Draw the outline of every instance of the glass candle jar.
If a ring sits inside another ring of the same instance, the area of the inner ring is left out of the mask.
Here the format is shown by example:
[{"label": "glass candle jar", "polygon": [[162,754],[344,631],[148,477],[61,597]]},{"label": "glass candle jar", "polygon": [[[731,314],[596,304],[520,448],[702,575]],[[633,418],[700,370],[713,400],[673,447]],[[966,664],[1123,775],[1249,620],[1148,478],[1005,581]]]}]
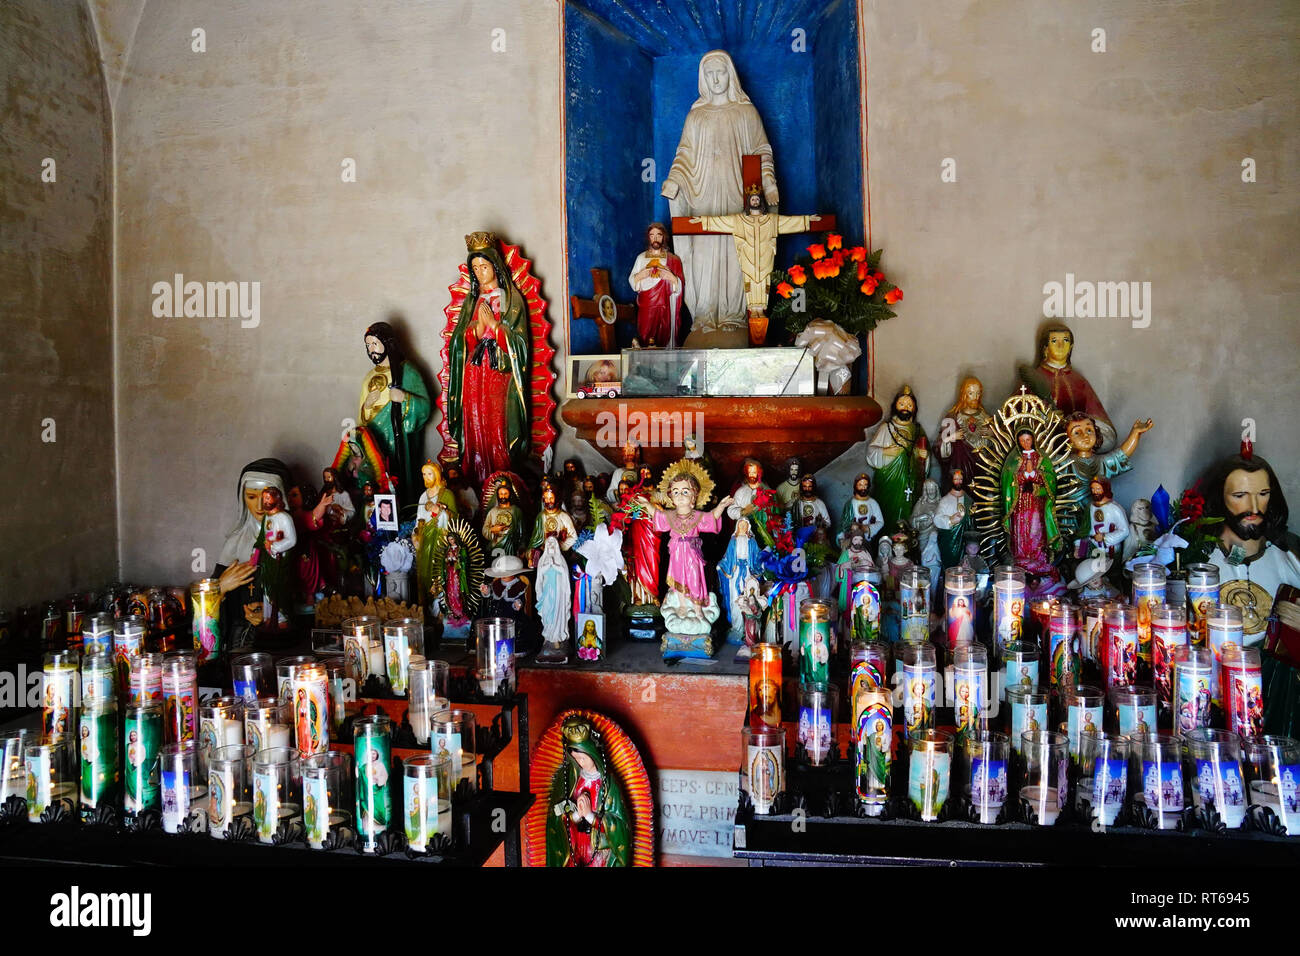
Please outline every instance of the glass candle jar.
[{"label": "glass candle jar", "polygon": [[1212,689],[1212,700],[1215,705],[1222,705],[1222,690],[1218,682],[1217,668],[1222,662],[1224,653],[1231,648],[1238,648],[1244,645],[1243,620],[1241,610],[1234,606],[1219,605],[1212,610],[1207,619],[1207,642],[1214,655],[1216,667],[1215,679]]},{"label": "glass candle jar", "polygon": [[1130,739],[1131,745],[1130,786],[1134,802],[1143,805],[1154,814],[1159,829],[1175,829],[1184,809],[1184,789],[1181,759],[1181,741],[1169,733],[1134,734]]},{"label": "glass candle jar", "polygon": [[146,623],[137,616],[129,616],[117,622],[114,632],[114,654],[119,668],[119,688],[123,694],[128,693],[131,674],[136,664],[145,651]]},{"label": "glass candle jar", "polygon": [[950,789],[954,740],[953,735],[946,731],[928,729],[909,735],[908,799],[924,821],[931,822],[938,819],[948,799]]},{"label": "glass candle jar", "polygon": [[71,767],[69,742],[71,738],[47,738],[27,742],[22,750],[25,768],[24,794],[27,800],[28,820],[33,823],[40,822],[45,811],[60,801],[66,801],[65,808],[72,812],[76,811],[79,798],[79,786]]},{"label": "glass candle jar", "polygon": [[0,732],[0,806],[11,796],[25,797],[27,789],[25,754],[28,731],[24,729]]},{"label": "glass candle jar", "polygon": [[500,617],[480,618],[473,623],[476,646],[476,674],[481,693],[490,697],[499,694],[511,694],[515,685],[515,648],[516,626],[514,619]]},{"label": "glass candle jar", "polygon": [[416,742],[422,746],[429,743],[431,734],[431,722],[433,715],[449,708],[448,698],[437,694],[438,676],[434,665],[441,665],[445,672],[447,665],[442,661],[419,660],[412,663],[410,671],[409,702],[409,718]]},{"label": "glass candle jar", "polygon": [[329,691],[329,710],[331,733],[336,735],[340,733],[347,716],[346,707],[348,695],[346,685],[346,663],[343,657],[324,658],[320,663],[325,667]]},{"label": "glass candle jar", "polygon": [[309,848],[324,849],[332,830],[350,825],[355,802],[351,789],[354,778],[351,759],[348,754],[337,751],[329,751],[308,757],[302,761],[303,783],[303,814],[305,835]]},{"label": "glass candle jar", "polygon": [[143,704],[125,706],[123,714],[123,769],[124,785],[123,808],[129,816],[151,809],[157,810],[161,808],[160,771],[160,759],[164,733],[163,709],[156,701]]},{"label": "glass candle jar", "polygon": [[220,626],[221,594],[219,580],[215,578],[205,578],[190,584],[190,600],[192,608],[192,639],[199,666],[218,657],[222,652]]},{"label": "glass candle jar", "polygon": [[1175,734],[1185,734],[1199,727],[1209,727],[1211,718],[1211,703],[1216,682],[1216,667],[1213,651],[1208,647],[1187,646],[1174,649],[1173,729]]},{"label": "glass candle jar", "polygon": [[79,671],[80,655],[76,650],[49,651],[44,655],[41,688],[42,714],[42,734],[47,737],[74,734],[76,717],[81,704]]},{"label": "glass candle jar", "polygon": [[127,697],[128,703],[139,704],[153,701],[162,705],[164,701],[162,680],[165,658],[161,653],[145,652],[127,662],[129,669],[126,677]]},{"label": "glass candle jar", "polygon": [[1136,611],[1137,617],[1139,655],[1143,661],[1151,661],[1152,621],[1155,609],[1166,603],[1166,582],[1167,572],[1163,565],[1151,562],[1134,565],[1132,572],[1132,604]]},{"label": "glass candle jar", "polygon": [[260,842],[270,844],[282,823],[296,821],[302,815],[302,777],[299,751],[294,748],[270,748],[254,755],[251,764],[251,791],[253,807],[253,822]]},{"label": "glass candle jar", "polygon": [[245,741],[254,747],[254,753],[266,749],[291,747],[295,743],[291,722],[290,708],[276,697],[267,697],[258,699],[244,709],[244,727]]},{"label": "glass candle jar", "polygon": [[1022,738],[1022,751],[1024,759],[1024,774],[1020,793],[1022,801],[1026,801],[1033,810],[1036,825],[1053,826],[1067,802],[1069,794],[1068,769],[1068,755],[1069,741],[1066,735],[1058,732],[1042,730],[1025,732]]},{"label": "glass candle jar", "polygon": [[929,599],[930,577],[927,569],[913,567],[904,570],[898,577],[900,612],[901,617],[900,628],[901,640],[906,643],[920,643],[929,641]]},{"label": "glass candle jar", "polygon": [[959,739],[980,727],[987,700],[987,682],[988,668],[987,651],[981,644],[960,646],[954,653],[954,719]]},{"label": "glass candle jar", "polygon": [[1223,706],[1227,728],[1243,738],[1263,734],[1264,713],[1261,652],[1258,646],[1241,647],[1228,645],[1224,650],[1221,662],[1219,683],[1222,688]]},{"label": "glass candle jar", "polygon": [[834,610],[831,602],[820,600],[805,600],[799,604],[799,683],[824,683],[828,680],[831,651],[831,635]]},{"label": "glass candle jar", "polygon": [[1145,685],[1117,685],[1109,689],[1108,695],[1110,701],[1112,718],[1109,722],[1111,727],[1121,735],[1127,736],[1132,734],[1149,732],[1157,730],[1157,695],[1153,687]]},{"label": "glass candle jar", "polygon": [[1190,643],[1199,646],[1205,646],[1208,642],[1208,619],[1211,613],[1219,604],[1220,582],[1219,572],[1216,565],[1207,563],[1189,565],[1187,572],[1187,601]]},{"label": "glass candle jar", "polygon": [[293,702],[293,686],[294,676],[298,668],[303,665],[316,663],[315,655],[300,655],[281,659],[276,665],[277,685],[276,692],[281,702],[287,704],[292,708]]},{"label": "glass candle jar", "polygon": [[117,795],[118,769],[118,713],[116,702],[112,700],[81,707],[78,737],[81,788],[80,799],[83,817],[102,804],[112,805]]},{"label": "glass candle jar", "polygon": [[1008,692],[1008,735],[1016,753],[1021,754],[1021,744],[1022,736],[1025,732],[1049,729],[1048,718],[1049,692],[1030,690],[1020,687],[1013,687]]},{"label": "glass candle jar", "polygon": [[403,769],[403,806],[406,835],[410,849],[419,852],[427,851],[434,836],[440,833],[450,838],[452,822],[451,797],[451,759],[449,754],[422,754],[406,759]]},{"label": "glass candle jar", "polygon": [[362,616],[345,620],[342,624],[344,656],[348,676],[360,689],[370,674],[370,647],[376,643],[382,648],[381,626],[378,618],[371,616]]},{"label": "glass candle jar", "polygon": [[960,645],[973,643],[975,639],[976,606],[975,602],[976,578],[974,571],[965,567],[950,567],[944,572],[945,626],[946,646],[951,650]]},{"label": "glass candle jar", "polygon": [[749,665],[749,725],[755,729],[780,726],[782,719],[781,699],[782,689],[782,647],[778,644],[759,643],[753,647]]},{"label": "glass candle jar", "polygon": [[196,739],[198,730],[198,689],[196,657],[192,652],[180,651],[165,655],[163,664],[162,685],[164,704],[166,741]]},{"label": "glass candle jar", "polygon": [[1099,598],[1083,601],[1080,611],[1081,629],[1079,645],[1082,657],[1100,669],[1102,662],[1102,643],[1103,619],[1105,607],[1112,602]]},{"label": "glass candle jar", "polygon": [[786,730],[782,727],[755,729],[745,726],[742,730],[742,787],[749,795],[754,813],[758,815],[771,815],[774,811],[774,803],[785,788],[785,742]]},{"label": "glass candle jar", "polygon": [[[851,731],[853,764],[857,797],[868,816],[882,816],[889,799],[890,787],[889,775],[893,757],[893,717],[892,696],[887,685],[861,680],[853,697],[853,721]],[[907,645],[905,649],[919,650],[928,646],[933,661],[934,647],[927,645]]]},{"label": "glass candle jar", "polygon": [[1069,751],[1071,757],[1077,757],[1080,734],[1084,732],[1098,733],[1104,729],[1104,718],[1105,696],[1101,689],[1087,685],[1076,685],[1066,689],[1063,702],[1065,711]]},{"label": "glass candle jar", "polygon": [[1244,739],[1243,753],[1249,780],[1249,798],[1251,805],[1259,805],[1269,809],[1291,837],[1300,837],[1300,743],[1293,738],[1277,735],[1260,735]]},{"label": "glass candle jar", "polygon": [[1058,602],[1053,605],[1048,625],[1049,638],[1044,647],[1048,654],[1049,682],[1048,690],[1060,695],[1064,689],[1078,684],[1082,674],[1082,662],[1083,620],[1081,610],[1074,605]]},{"label": "glass candle jar", "polygon": [[799,741],[804,761],[811,766],[822,766],[830,760],[834,739],[835,708],[838,690],[834,685],[822,682],[800,685]]},{"label": "glass candle jar", "polygon": [[1002,648],[1003,669],[999,699],[1005,700],[1007,690],[1014,687],[1020,687],[1026,689],[1038,689],[1040,654],[1037,643],[1022,641],[1012,641]]},{"label": "glass candle jar", "polygon": [[272,695],[277,692],[272,656],[262,651],[235,657],[231,662],[232,687],[234,695],[253,702],[258,698]]},{"label": "glass candle jar", "polygon": [[414,618],[402,618],[384,623],[382,630],[387,679],[393,694],[400,697],[406,696],[410,663],[413,654],[423,656],[424,645],[423,622]]},{"label": "glass candle jar", "polygon": [[234,821],[252,814],[253,808],[249,793],[249,765],[254,755],[251,744],[217,748],[210,756],[208,772],[208,824],[210,836],[225,840]]},{"label": "glass candle jar", "polygon": [[390,827],[392,814],[392,791],[390,787],[392,722],[386,715],[378,714],[359,718],[354,723],[354,755],[356,771],[356,814],[359,848],[366,853],[378,852],[378,837]]},{"label": "glass candle jar", "polygon": [[1024,619],[1026,611],[1026,585],[1025,572],[1016,566],[1004,566],[995,567],[993,583],[993,625],[995,644],[999,647],[1012,641],[1019,640],[1024,636]]},{"label": "glass candle jar", "polygon": [[81,662],[80,681],[81,679],[80,698],[84,703],[93,703],[103,700],[117,698],[117,667],[111,653],[104,650],[102,645],[90,644]]},{"label": "glass candle jar", "polygon": [[219,697],[210,703],[200,707],[199,720],[199,749],[205,762],[217,747],[242,745],[247,742],[245,738],[245,699],[237,696]]},{"label": "glass candle jar", "polygon": [[189,740],[163,745],[160,752],[162,823],[165,832],[174,834],[181,832],[192,810],[200,810],[206,818],[208,804],[207,774],[200,766],[197,741]]},{"label": "glass candle jar", "polygon": [[1192,789],[1195,806],[1202,809],[1212,806],[1229,829],[1239,829],[1244,825],[1246,813],[1246,785],[1241,758],[1240,738],[1236,733],[1208,728],[1197,728],[1186,734],[1186,740],[1195,772]]},{"label": "glass candle jar", "polygon": [[1076,805],[1082,814],[1087,803],[1089,816],[1101,828],[1113,827],[1127,799],[1128,782],[1129,737],[1114,734],[1085,732],[1081,734],[1077,762]]},{"label": "glass candle jar", "polygon": [[291,683],[295,746],[301,756],[306,757],[328,750],[330,739],[328,674],[325,665],[317,661],[296,665]]},{"label": "glass candle jar", "polygon": [[1009,794],[1008,771],[1009,743],[1007,735],[995,731],[981,730],[968,735],[963,743],[965,776],[964,791],[975,816],[981,824],[995,824]]},{"label": "glass candle jar", "polygon": [[1106,687],[1136,682],[1139,651],[1138,617],[1136,608],[1128,604],[1114,603],[1107,606],[1103,613],[1103,632],[1102,641],[1103,671]]},{"label": "glass candle jar", "polygon": [[476,720],[473,713],[466,710],[452,709],[436,713],[432,719],[431,742],[431,751],[436,754],[447,754],[451,761],[452,787],[455,791],[463,780],[472,794],[477,788],[477,762]]},{"label": "glass candle jar", "polygon": [[97,612],[83,617],[82,644],[83,653],[88,655],[97,651],[106,653],[111,661],[114,657],[114,619],[112,614],[105,612]]},{"label": "glass candle jar", "polygon": [[[899,670],[902,687],[902,712],[906,733],[911,734],[934,727],[939,685],[935,647],[928,644],[904,645],[900,650],[900,661]],[[953,653],[978,646],[973,644],[960,644]]]},{"label": "glass candle jar", "polygon": [[1168,713],[1171,709],[1173,673],[1173,656],[1176,648],[1188,645],[1187,617],[1184,605],[1166,603],[1153,609],[1151,622],[1152,642],[1152,665],[1153,683],[1157,692],[1161,712]]}]

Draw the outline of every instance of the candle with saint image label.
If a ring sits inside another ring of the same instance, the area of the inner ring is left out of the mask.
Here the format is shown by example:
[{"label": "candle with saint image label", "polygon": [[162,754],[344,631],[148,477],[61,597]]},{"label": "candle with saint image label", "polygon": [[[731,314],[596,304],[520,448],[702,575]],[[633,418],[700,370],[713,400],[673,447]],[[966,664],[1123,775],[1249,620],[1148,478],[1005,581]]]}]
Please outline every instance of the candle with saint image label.
[{"label": "candle with saint image label", "polygon": [[219,698],[200,708],[199,746],[205,760],[218,747],[239,745],[246,742],[244,724],[245,699],[241,697],[228,696]]},{"label": "candle with saint image label", "polygon": [[258,652],[235,657],[231,662],[232,687],[234,696],[241,697],[250,702],[255,700],[259,697],[268,696],[276,692],[275,674],[271,654]]},{"label": "candle with saint image label", "polygon": [[[114,632],[114,654],[119,668],[119,687],[123,693],[129,692],[132,681],[133,671],[144,653],[144,642],[146,627],[143,619],[133,615],[118,622]],[[141,701],[133,698],[133,704]],[[157,675],[160,683],[161,674]]]},{"label": "candle with saint image label", "polygon": [[253,806],[249,794],[249,764],[254,754],[251,745],[220,747],[209,758],[208,781],[208,824],[210,836],[217,839],[225,839],[233,822],[238,819],[252,814]]},{"label": "candle with saint image label", "polygon": [[42,815],[51,807],[61,801],[66,801],[65,807],[75,813],[79,798],[79,784],[74,781],[70,763],[71,752],[68,745],[70,738],[60,738],[28,742],[23,751],[25,770],[24,794],[27,801],[28,821],[34,823],[41,822]]},{"label": "candle with saint image label", "polygon": [[1231,829],[1241,828],[1245,822],[1246,810],[1246,784],[1241,760],[1240,739],[1236,733],[1208,728],[1198,728],[1185,735],[1196,774],[1192,789],[1195,806],[1202,809],[1212,806],[1226,826]]},{"label": "candle with saint image label", "polygon": [[1105,696],[1101,689],[1087,685],[1076,685],[1066,689],[1064,696],[1069,754],[1077,758],[1080,734],[1084,732],[1102,732],[1104,724]]},{"label": "candle with saint image label", "polygon": [[162,683],[166,741],[196,739],[198,731],[198,690],[196,657],[192,652],[182,651],[165,655],[163,666]]},{"label": "candle with saint image label", "polygon": [[163,743],[163,710],[156,701],[140,705],[128,705],[124,711],[123,732],[124,810],[131,815],[149,809],[158,810],[161,804],[160,781],[160,756]]},{"label": "candle with saint image label", "polygon": [[[899,671],[903,691],[902,710],[905,732],[909,734],[935,727],[935,713],[938,700],[938,683],[937,656],[932,644],[905,645],[900,650],[900,664]],[[958,645],[954,653],[975,645]]]},{"label": "candle with saint image label", "polygon": [[1068,799],[1069,790],[1068,773],[1068,756],[1069,740],[1064,733],[1044,731],[1026,731],[1022,738],[1022,751],[1024,759],[1024,775],[1020,792],[1022,800],[1028,802],[1033,811],[1035,824],[1042,826],[1050,826],[1055,824]]},{"label": "candle with saint image label", "polygon": [[950,789],[953,741],[953,735],[945,731],[929,729],[909,735],[910,754],[908,772],[908,798],[924,822],[931,822],[937,820],[947,801]]},{"label": "candle with saint image label", "polygon": [[328,750],[330,742],[328,680],[326,667],[318,662],[297,665],[291,684],[296,747],[301,756],[306,757]]},{"label": "candle with saint image label", "polygon": [[1300,742],[1290,737],[1278,735],[1259,735],[1243,740],[1243,754],[1249,779],[1249,798],[1251,803],[1268,809],[1291,837],[1300,837]]},{"label": "candle with saint image label", "polygon": [[423,622],[414,618],[404,618],[390,621],[383,625],[383,645],[387,679],[395,696],[406,696],[409,670],[413,656],[423,657]]},{"label": "candle with saint image label", "polygon": [[1008,796],[1009,789],[1008,776],[1009,741],[1006,735],[995,731],[980,730],[975,732],[966,738],[963,744],[964,758],[963,765],[966,776],[964,787],[966,797],[976,812],[978,821],[983,824],[995,824]]},{"label": "candle with saint image label", "polygon": [[947,569],[944,573],[946,644],[949,650],[961,645],[975,642],[975,607],[976,577],[973,570],[959,566]]},{"label": "candle with saint image label", "polygon": [[999,699],[1006,699],[1006,691],[1014,686],[1029,689],[1037,689],[1039,678],[1040,651],[1036,642],[1016,641],[1004,646],[1002,650],[1003,670]]},{"label": "candle with saint image label", "polygon": [[452,817],[451,804],[451,761],[449,755],[428,754],[411,757],[404,762],[404,803],[405,829],[410,849],[419,852],[427,851],[434,836],[441,833],[450,838]]},{"label": "candle with saint image label", "polygon": [[1224,649],[1220,670],[1220,684],[1223,689],[1224,711],[1228,729],[1242,737],[1254,736],[1263,733],[1264,713],[1261,654],[1259,647],[1243,647],[1229,646]]},{"label": "candle with saint image label", "polygon": [[988,697],[988,671],[987,650],[980,644],[971,644],[957,648],[954,654],[954,718],[958,740],[980,728]]},{"label": "candle with saint image label", "polygon": [[27,744],[28,732],[25,728],[0,733],[0,806],[11,796],[24,797],[27,786],[27,780],[25,766],[25,748]]},{"label": "candle with saint image label", "polygon": [[1088,812],[1097,825],[1103,828],[1114,825],[1127,798],[1127,764],[1129,756],[1129,738],[1109,733],[1083,733],[1080,737],[1076,794],[1076,807],[1083,813],[1086,805],[1091,808]]},{"label": "candle with saint image label", "polygon": [[127,702],[137,705],[152,702],[164,705],[164,696],[162,686],[162,677],[164,665],[164,655],[156,653],[143,653],[134,659],[127,674]]},{"label": "candle with saint image label", "polygon": [[1131,684],[1137,681],[1137,664],[1139,657],[1138,611],[1131,605],[1116,603],[1108,606],[1103,613],[1103,670],[1106,688],[1121,684]]},{"label": "candle with saint image label", "polygon": [[207,775],[200,768],[197,741],[190,740],[166,744],[161,749],[160,764],[162,815],[162,824],[165,832],[174,834],[181,832],[187,819],[193,810],[198,810],[205,821],[208,808]]},{"label": "candle with saint image label", "polygon": [[829,760],[834,739],[834,713],[838,690],[834,685],[823,683],[802,684],[800,689],[799,740],[805,762],[811,766],[821,766]]},{"label": "candle with saint image label", "polygon": [[476,643],[476,674],[480,690],[485,696],[493,696],[499,693],[511,693],[515,685],[515,621],[508,618],[494,617],[477,619],[474,623],[474,635]]},{"label": "candle with saint image label", "polygon": [[48,652],[44,656],[41,693],[42,709],[42,734],[47,737],[75,734],[77,712],[81,704],[79,670],[80,654],[74,650]]},{"label": "candle with saint image label", "polygon": [[289,705],[281,703],[278,697],[268,697],[259,699],[244,709],[244,727],[245,741],[254,747],[255,753],[265,749],[290,747],[294,742]]},{"label": "candle with saint image label", "polygon": [[1212,701],[1217,707],[1223,704],[1223,690],[1218,679],[1219,675],[1218,671],[1226,652],[1244,646],[1243,620],[1241,610],[1234,606],[1219,605],[1213,609],[1206,620],[1208,641],[1208,646],[1213,652],[1215,664],[1214,678],[1211,689]]},{"label": "candle with saint image label", "polygon": [[1136,611],[1137,619],[1139,657],[1145,661],[1151,661],[1152,619],[1155,609],[1165,604],[1167,574],[1163,565],[1149,562],[1133,566],[1132,574],[1132,603]]},{"label": "candle with saint image label", "polygon": [[749,711],[750,725],[755,729],[780,726],[782,718],[781,702],[782,684],[782,649],[780,644],[761,643],[754,646],[749,664]]},{"label": "candle with saint image label", "polygon": [[1153,687],[1145,685],[1118,685],[1109,689],[1108,695],[1111,703],[1111,727],[1121,735],[1127,736],[1136,733],[1142,733],[1157,730],[1157,695]]},{"label": "candle with saint image label", "polygon": [[354,722],[354,755],[356,771],[356,813],[359,847],[365,853],[377,853],[379,836],[390,827],[392,812],[391,765],[391,744],[392,722],[386,715],[378,714],[360,718]]},{"label": "candle with saint image label", "polygon": [[80,801],[84,817],[102,804],[112,804],[116,796],[118,773],[118,734],[116,701],[110,700],[81,707],[78,737],[81,772]]},{"label": "candle with saint image label", "polygon": [[434,715],[431,730],[431,751],[436,754],[446,754],[451,758],[452,790],[458,789],[462,780],[472,794],[477,788],[477,760],[476,722],[473,712],[456,709],[443,711]]},{"label": "candle with saint image label", "polygon": [[1043,644],[1048,656],[1049,690],[1059,695],[1067,688],[1078,683],[1082,674],[1082,659],[1081,646],[1083,638],[1082,617],[1079,607],[1057,601],[1052,607],[1048,625],[1048,641]]},{"label": "candle with saint image label", "polygon": [[1209,647],[1183,646],[1174,651],[1173,733],[1181,735],[1199,727],[1208,727],[1211,719],[1211,705],[1216,670],[1213,652]]},{"label": "candle with saint image label", "polygon": [[344,656],[348,677],[354,681],[359,689],[364,684],[370,673],[370,645],[380,642],[380,623],[378,618],[371,616],[362,616],[343,621],[343,636]]},{"label": "candle with saint image label", "polygon": [[105,653],[112,660],[114,656],[114,619],[111,614],[104,612],[99,612],[83,617],[82,634],[82,643],[83,653],[88,655],[97,651]]},{"label": "candle with saint image label", "polygon": [[927,569],[913,567],[903,571],[899,578],[899,594],[901,621],[901,638],[904,643],[916,643],[929,641],[929,597],[930,577]]},{"label": "candle with saint image label", "polygon": [[995,644],[1000,646],[1023,637],[1026,594],[1025,572],[1020,567],[1004,566],[995,567],[993,585],[994,602],[993,609],[993,625]]},{"label": "candle with saint image label", "polygon": [[190,584],[190,598],[192,609],[192,638],[197,657],[197,663],[201,665],[220,656],[222,652],[220,629],[221,594],[219,581],[215,578],[205,578]]},{"label": "candle with saint image label", "polygon": [[276,665],[277,685],[276,692],[281,702],[293,706],[293,682],[295,673],[301,665],[312,664],[316,662],[315,655],[299,655],[281,659]]},{"label": "candle with saint image label", "polygon": [[1219,602],[1220,579],[1217,566],[1207,563],[1190,565],[1188,569],[1187,586],[1187,599],[1190,643],[1199,646],[1205,646],[1208,641],[1208,617]]},{"label": "candle with saint image label", "polygon": [[281,823],[295,821],[302,813],[301,793],[302,776],[299,752],[293,748],[271,748],[253,756],[251,768],[253,819],[260,843],[273,843]]},{"label": "candle with saint image label", "polygon": [[1023,732],[1048,729],[1048,708],[1050,697],[1047,691],[1035,691],[1013,686],[1008,692],[1008,733],[1012,746],[1017,754],[1021,753],[1021,743]]},{"label": "candle with saint image label", "polygon": [[346,754],[335,750],[307,757],[303,762],[303,810],[304,826],[308,846],[314,849],[323,849],[331,831],[350,824],[355,803],[352,793],[353,774],[351,758]]},{"label": "candle with saint image label", "polygon": [[1131,746],[1130,785],[1134,802],[1142,804],[1155,815],[1159,829],[1174,829],[1180,821],[1184,805],[1184,790],[1181,760],[1181,744],[1178,738],[1169,734],[1156,732],[1144,734],[1135,734],[1130,737]]},{"label": "candle with saint image label", "polygon": [[1152,616],[1152,648],[1153,682],[1158,695],[1161,712],[1167,715],[1172,710],[1173,684],[1173,657],[1176,649],[1188,645],[1186,611],[1183,605],[1172,605],[1167,603],[1155,609]]},{"label": "candle with saint image label", "polygon": [[757,729],[745,726],[742,730],[742,788],[748,793],[755,814],[768,815],[773,812],[773,804],[785,788],[785,728],[781,727]]}]

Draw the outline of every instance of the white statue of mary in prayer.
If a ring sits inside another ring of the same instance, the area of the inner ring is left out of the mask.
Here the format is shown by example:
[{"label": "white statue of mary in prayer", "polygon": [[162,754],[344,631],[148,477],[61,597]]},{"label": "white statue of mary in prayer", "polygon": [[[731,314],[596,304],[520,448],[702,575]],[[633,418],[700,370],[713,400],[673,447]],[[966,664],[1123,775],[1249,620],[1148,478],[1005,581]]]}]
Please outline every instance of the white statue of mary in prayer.
[{"label": "white statue of mary in prayer", "polygon": [[[674,161],[661,190],[674,217],[693,217],[741,213],[745,205],[741,156],[760,156],[762,187],[772,211],[779,201],[771,147],[758,112],[741,87],[732,60],[726,52],[714,49],[700,58],[698,80],[699,96],[688,112]],[[746,327],[746,301],[743,279],[732,235],[676,236],[672,239],[674,250],[681,259],[685,276],[685,301],[698,331]]]},{"label": "white statue of mary in prayer", "polygon": [[536,609],[541,623],[544,645],[537,658],[541,663],[564,663],[568,658],[569,621],[572,612],[570,574],[557,537],[548,535],[545,540],[543,551],[536,565]]}]

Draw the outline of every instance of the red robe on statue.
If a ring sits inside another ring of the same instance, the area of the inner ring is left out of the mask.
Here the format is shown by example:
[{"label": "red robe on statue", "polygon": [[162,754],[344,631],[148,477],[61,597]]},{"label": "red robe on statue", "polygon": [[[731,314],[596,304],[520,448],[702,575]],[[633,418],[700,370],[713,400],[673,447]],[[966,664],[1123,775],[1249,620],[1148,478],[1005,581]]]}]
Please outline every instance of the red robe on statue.
[{"label": "red robe on statue", "polygon": [[630,522],[633,560],[629,581],[632,587],[632,604],[658,604],[660,541],[651,518],[639,518]]},{"label": "red robe on statue", "polygon": [[650,280],[649,288],[637,293],[637,332],[643,344],[653,343],[662,347],[676,347],[677,341],[681,336],[681,305],[684,286],[684,273],[680,258],[671,253],[665,253],[667,260],[661,265],[661,258],[650,259],[645,267],[666,269],[679,280],[675,290],[668,279]]},{"label": "red robe on statue", "polygon": [[[503,358],[507,353],[507,341],[503,328],[497,324],[495,335],[483,341],[483,350],[479,350],[480,341],[476,323],[470,323],[465,334],[465,353],[468,357],[464,372],[463,395],[464,448],[462,453],[465,470],[474,475],[480,488],[491,474],[511,469],[506,431],[508,390],[511,383],[510,373],[493,368],[493,346]],[[480,298],[490,305],[496,318],[500,319],[499,289]]]}]

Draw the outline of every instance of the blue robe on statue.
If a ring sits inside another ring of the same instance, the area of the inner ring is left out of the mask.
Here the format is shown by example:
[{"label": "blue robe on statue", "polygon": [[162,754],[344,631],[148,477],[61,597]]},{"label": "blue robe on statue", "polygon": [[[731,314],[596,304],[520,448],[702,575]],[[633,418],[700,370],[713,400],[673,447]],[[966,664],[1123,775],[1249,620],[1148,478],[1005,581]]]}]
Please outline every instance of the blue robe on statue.
[{"label": "blue robe on statue", "polygon": [[743,591],[746,578],[753,572],[757,577],[757,557],[760,549],[754,538],[732,536],[724,556],[717,566],[719,577],[720,603],[733,632],[743,631],[743,616],[736,606],[736,600]]}]

